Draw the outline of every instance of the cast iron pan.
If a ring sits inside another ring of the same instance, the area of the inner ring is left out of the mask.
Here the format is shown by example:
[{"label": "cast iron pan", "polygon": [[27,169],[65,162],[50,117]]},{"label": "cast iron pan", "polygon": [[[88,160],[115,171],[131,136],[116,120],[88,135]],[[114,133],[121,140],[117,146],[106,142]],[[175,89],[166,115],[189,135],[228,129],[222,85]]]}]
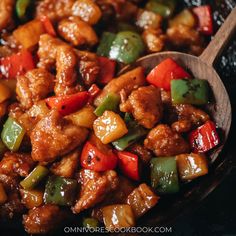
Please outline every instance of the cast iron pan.
[{"label": "cast iron pan", "polygon": [[[223,150],[210,168],[209,174],[183,186],[178,194],[162,198],[157,206],[149,212],[137,222],[137,226],[169,226],[180,216],[194,210],[194,208],[198,207],[205,197],[212,192],[231,171],[233,167],[236,168],[236,152],[234,149],[234,140],[236,140],[236,127],[234,113],[236,110],[236,85],[236,40],[232,40],[232,41],[219,60],[215,67],[222,79],[229,94],[231,101],[233,113],[233,120],[230,134],[227,142]],[[236,6],[236,0],[178,0],[185,6],[196,6],[206,4],[210,4],[213,9],[214,23],[215,31],[221,25],[224,19],[229,13],[234,6]],[[0,235],[3,236],[16,236],[27,235],[22,226],[21,220],[13,220],[9,222],[0,223]],[[80,221],[82,216],[77,216],[63,223],[67,226],[80,226]],[[65,235],[62,226],[58,231],[50,235]]]}]

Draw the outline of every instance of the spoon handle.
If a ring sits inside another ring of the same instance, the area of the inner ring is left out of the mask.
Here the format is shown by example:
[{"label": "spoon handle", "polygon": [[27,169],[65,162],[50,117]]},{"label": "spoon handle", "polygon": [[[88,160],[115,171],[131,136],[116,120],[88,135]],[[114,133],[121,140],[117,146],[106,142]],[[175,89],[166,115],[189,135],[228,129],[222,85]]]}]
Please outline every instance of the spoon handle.
[{"label": "spoon handle", "polygon": [[224,23],[217,32],[213,39],[209,44],[208,46],[203,52],[200,56],[200,59],[206,63],[207,64],[211,66],[213,65],[218,56],[220,56],[222,51],[227,44],[230,39],[235,31],[236,27],[236,7],[235,7],[226,19]]}]

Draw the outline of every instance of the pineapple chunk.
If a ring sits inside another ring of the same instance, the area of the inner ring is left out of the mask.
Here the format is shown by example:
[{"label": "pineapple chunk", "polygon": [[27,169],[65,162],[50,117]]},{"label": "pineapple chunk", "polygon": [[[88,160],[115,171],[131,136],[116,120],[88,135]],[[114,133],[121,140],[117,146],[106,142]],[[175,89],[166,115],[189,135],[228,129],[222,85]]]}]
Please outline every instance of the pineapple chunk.
[{"label": "pineapple chunk", "polygon": [[83,108],[75,113],[69,115],[65,118],[71,120],[75,125],[83,127],[92,129],[93,128],[93,124],[97,117],[94,113],[94,108],[91,106],[87,106]]},{"label": "pineapple chunk", "polygon": [[31,208],[37,207],[43,204],[43,191],[34,189],[35,190],[29,190],[21,189],[20,192],[22,200],[22,203],[29,209],[33,209]]},{"label": "pineapple chunk", "polygon": [[147,184],[143,183],[133,190],[132,193],[130,193],[127,199],[127,204],[129,204],[131,206],[136,218],[138,218],[145,214],[145,213],[156,205],[159,199],[159,198],[151,189]]},{"label": "pineapple chunk", "polygon": [[101,140],[103,144],[107,144],[116,140],[120,138],[128,132],[128,130],[125,123],[121,117],[117,114],[111,111],[105,111],[102,116],[101,116],[94,121],[93,128],[96,136]]},{"label": "pineapple chunk", "polygon": [[190,154],[185,154],[177,155],[176,157],[177,165],[180,177],[183,180],[191,180],[196,178],[200,176],[206,175],[208,172],[208,168],[207,161],[206,157],[202,154],[198,154],[192,153]]},{"label": "pineapple chunk", "polygon": [[43,25],[41,21],[36,19],[37,20],[33,20],[17,28],[13,33],[14,38],[26,49],[32,49],[38,44],[40,37],[40,35],[45,33],[45,30]]},{"label": "pineapple chunk", "polygon": [[72,9],[73,13],[73,16],[77,16],[81,18],[84,21],[91,25],[93,25],[97,23],[101,17],[102,15],[102,13],[100,9],[94,1],[90,0],[81,0],[75,2]]},{"label": "pineapple chunk", "polygon": [[185,9],[179,13],[179,14],[169,21],[169,26],[172,27],[182,24],[181,25],[189,26],[187,27],[193,28],[196,24],[196,20],[194,16],[191,12],[190,10],[186,9]]},{"label": "pineapple chunk", "polygon": [[116,205],[111,205],[107,206],[102,209],[103,216],[103,220],[106,228],[109,230],[119,229],[122,228],[127,227],[131,227],[135,225],[135,218],[132,209],[129,205],[123,204],[118,204]]},{"label": "pineapple chunk", "polygon": [[152,28],[153,29],[157,29],[161,28],[162,20],[162,16],[151,11],[145,10],[140,10],[137,17],[136,25],[141,28],[144,29]]}]

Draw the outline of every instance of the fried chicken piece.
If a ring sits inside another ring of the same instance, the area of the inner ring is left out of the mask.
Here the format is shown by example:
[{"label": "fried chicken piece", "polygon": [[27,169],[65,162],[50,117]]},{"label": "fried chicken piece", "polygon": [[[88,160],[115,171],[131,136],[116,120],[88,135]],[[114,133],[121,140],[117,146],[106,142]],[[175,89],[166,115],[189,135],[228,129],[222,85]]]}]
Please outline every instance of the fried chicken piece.
[{"label": "fried chicken piece", "polygon": [[86,128],[79,127],[74,125],[69,121],[60,116],[58,112],[53,109],[49,114],[39,121],[31,133],[30,137],[32,146],[32,157],[34,161],[45,162],[50,162],[54,161],[57,157],[62,156],[68,153],[73,150],[77,147],[81,145],[85,140],[87,138],[88,132]]},{"label": "fried chicken piece", "polygon": [[28,214],[24,215],[23,216],[23,224],[27,233],[32,234],[44,234],[48,233],[58,227],[63,220],[65,216],[65,214],[63,210],[58,207],[60,206],[55,205],[47,204],[42,206],[33,208],[29,210]]},{"label": "fried chicken piece", "polygon": [[185,141],[183,137],[182,137],[177,133],[172,130],[168,125],[167,125],[162,124],[158,125],[150,131],[146,138],[144,142],[144,146],[149,149],[153,151],[157,156],[172,156],[184,153],[188,153],[190,150],[189,144]]},{"label": "fried chicken piece", "polygon": [[3,174],[15,176],[16,175],[23,177],[27,177],[30,172],[35,165],[34,161],[32,159],[30,154],[22,153],[18,153],[6,152],[4,156],[0,162],[0,173]]},{"label": "fried chicken piece", "polygon": [[93,83],[95,83],[98,76],[100,72],[100,64],[99,66],[97,55],[94,53],[93,53],[86,51],[79,51],[77,50],[76,52],[78,56],[79,60],[79,71],[81,79],[88,89]]},{"label": "fried chicken piece", "polygon": [[149,164],[150,161],[152,157],[152,155],[151,151],[150,151],[142,145],[137,143],[134,144],[127,149],[132,153],[136,154],[144,164]]},{"label": "fried chicken piece", "polygon": [[54,91],[57,96],[73,94],[81,90],[81,86],[78,83],[78,75],[76,70],[77,64],[78,59],[74,50],[71,46],[58,39],[46,34],[40,36],[38,55],[40,60],[39,59],[38,67],[51,71],[56,66],[56,78]]},{"label": "fried chicken piece", "polygon": [[111,170],[101,173],[85,169],[84,169],[80,171],[79,176],[79,183],[81,184],[81,188],[77,201],[75,205],[72,209],[74,213],[79,213],[84,210],[94,206],[105,198],[107,194],[114,190],[118,187],[119,181],[118,177],[115,171]]},{"label": "fried chicken piece", "polygon": [[17,77],[17,83],[16,88],[17,98],[18,100],[25,109],[28,109],[34,105],[34,104],[42,99],[47,98],[48,94],[52,92],[54,87],[54,76],[47,71],[39,68],[40,69],[34,69],[30,71],[28,71],[25,75]]},{"label": "fried chicken piece", "polygon": [[61,37],[63,38],[74,46],[80,46],[82,45],[93,46],[98,43],[98,38],[93,28],[87,23],[83,21],[78,17],[70,17],[68,18],[63,20],[59,22],[58,27],[58,31]]},{"label": "fried chicken piece", "polygon": [[172,130],[173,130],[178,133],[184,133],[190,131],[192,127],[192,125],[191,121],[187,120],[186,120],[182,119],[184,120],[179,120],[175,122],[171,125]]},{"label": "fried chicken piece", "polygon": [[102,209],[103,207],[108,205],[115,204],[126,203],[127,198],[131,192],[135,189],[135,184],[129,179],[121,175],[120,177],[119,175],[119,180],[118,187],[113,191],[107,194],[103,201],[98,204],[95,208],[93,208],[91,216],[97,219],[101,222],[103,221],[102,216]]},{"label": "fried chicken piece", "polygon": [[178,104],[174,105],[172,104],[170,92],[168,91],[161,90],[161,94],[162,100],[164,107],[164,119],[168,124],[172,124],[172,129],[179,133],[187,132],[196,126],[198,126],[204,123],[211,118],[209,116],[207,113],[200,109],[190,104]]},{"label": "fried chicken piece", "polygon": [[41,18],[43,16],[47,16],[51,21],[56,22],[62,19],[66,18],[70,16],[75,16],[79,17],[84,21],[90,24],[91,25],[93,25],[97,23],[101,17],[101,10],[93,0],[42,0],[37,4],[36,11],[36,16],[37,18]]},{"label": "fried chicken piece", "polygon": [[151,85],[151,86],[140,87],[132,92],[126,101],[122,101],[120,108],[121,111],[124,112],[132,113],[133,116],[138,123],[146,128],[150,129],[152,128],[161,120],[162,116],[162,112],[163,110],[161,97],[160,90],[157,88]]},{"label": "fried chicken piece", "polygon": [[210,119],[209,115],[205,112],[200,109],[193,106],[189,104],[179,104],[181,105],[176,105],[174,106],[176,111],[178,115],[178,120],[189,120],[194,126],[198,126],[204,123],[208,120]]},{"label": "fried chicken piece", "polygon": [[78,166],[79,158],[80,151],[76,150],[71,153],[70,153],[63,157],[60,161],[56,162],[54,162],[50,169],[50,170],[53,174],[67,178],[71,178],[73,177]]}]

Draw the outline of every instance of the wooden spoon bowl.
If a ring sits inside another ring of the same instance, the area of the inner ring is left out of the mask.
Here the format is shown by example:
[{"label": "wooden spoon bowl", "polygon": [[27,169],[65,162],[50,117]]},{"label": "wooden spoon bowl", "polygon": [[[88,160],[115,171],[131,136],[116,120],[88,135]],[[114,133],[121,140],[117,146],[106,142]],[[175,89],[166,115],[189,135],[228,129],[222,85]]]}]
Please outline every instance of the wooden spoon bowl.
[{"label": "wooden spoon bowl", "polygon": [[221,151],[228,137],[231,125],[232,119],[232,111],[229,96],[223,83],[213,66],[215,61],[221,53],[223,49],[232,36],[235,30],[236,26],[236,8],[234,8],[221,27],[218,31],[214,38],[207,47],[204,51],[200,57],[193,56],[188,54],[177,52],[165,52],[152,54],[141,58],[133,64],[127,66],[121,70],[120,74],[129,71],[129,70],[138,66],[142,66],[144,68],[146,73],[149,73],[154,67],[167,58],[171,58],[175,60],[178,64],[182,66],[192,74],[194,78],[202,79],[208,81],[211,88],[212,94],[212,98],[210,102],[206,107],[206,109],[216,123],[218,127],[221,132],[221,144],[210,153],[211,162],[214,162]]},{"label": "wooden spoon bowl", "polygon": [[221,134],[221,144],[210,153],[211,161],[215,160],[222,149],[226,141],[229,134],[231,124],[232,116],[231,106],[229,97],[223,83],[215,70],[197,57],[190,55],[178,52],[163,52],[149,55],[144,57],[140,59],[135,63],[123,69],[122,73],[127,71],[138,66],[142,66],[145,70],[146,73],[149,73],[154,67],[167,58],[171,58],[175,60],[178,64],[185,67],[193,76],[195,78],[203,79],[208,81],[212,92],[211,99],[209,103],[205,108],[207,112],[216,123],[220,130]]},{"label": "wooden spoon bowl", "polygon": [[152,54],[139,59],[137,62],[124,68],[120,73],[124,73],[133,68],[141,65],[147,73],[163,60],[167,58],[172,58],[179,64],[187,69],[194,77],[208,81],[212,92],[212,99],[206,108],[211,117],[217,124],[220,131],[221,144],[210,153],[211,161],[212,162],[211,169],[207,175],[195,180],[190,183],[186,184],[179,194],[172,196],[166,197],[162,199],[162,204],[159,204],[143,217],[139,224],[142,226],[155,226],[172,225],[176,218],[192,210],[215,188],[232,169],[235,164],[236,167],[236,159],[233,155],[229,153],[227,149],[222,150],[228,138],[232,119],[232,114],[230,100],[227,92],[222,81],[213,67],[214,63],[233,34],[236,27],[236,7],[227,18],[224,23],[208,46],[204,51],[200,57],[199,57],[177,52],[165,52]]}]

